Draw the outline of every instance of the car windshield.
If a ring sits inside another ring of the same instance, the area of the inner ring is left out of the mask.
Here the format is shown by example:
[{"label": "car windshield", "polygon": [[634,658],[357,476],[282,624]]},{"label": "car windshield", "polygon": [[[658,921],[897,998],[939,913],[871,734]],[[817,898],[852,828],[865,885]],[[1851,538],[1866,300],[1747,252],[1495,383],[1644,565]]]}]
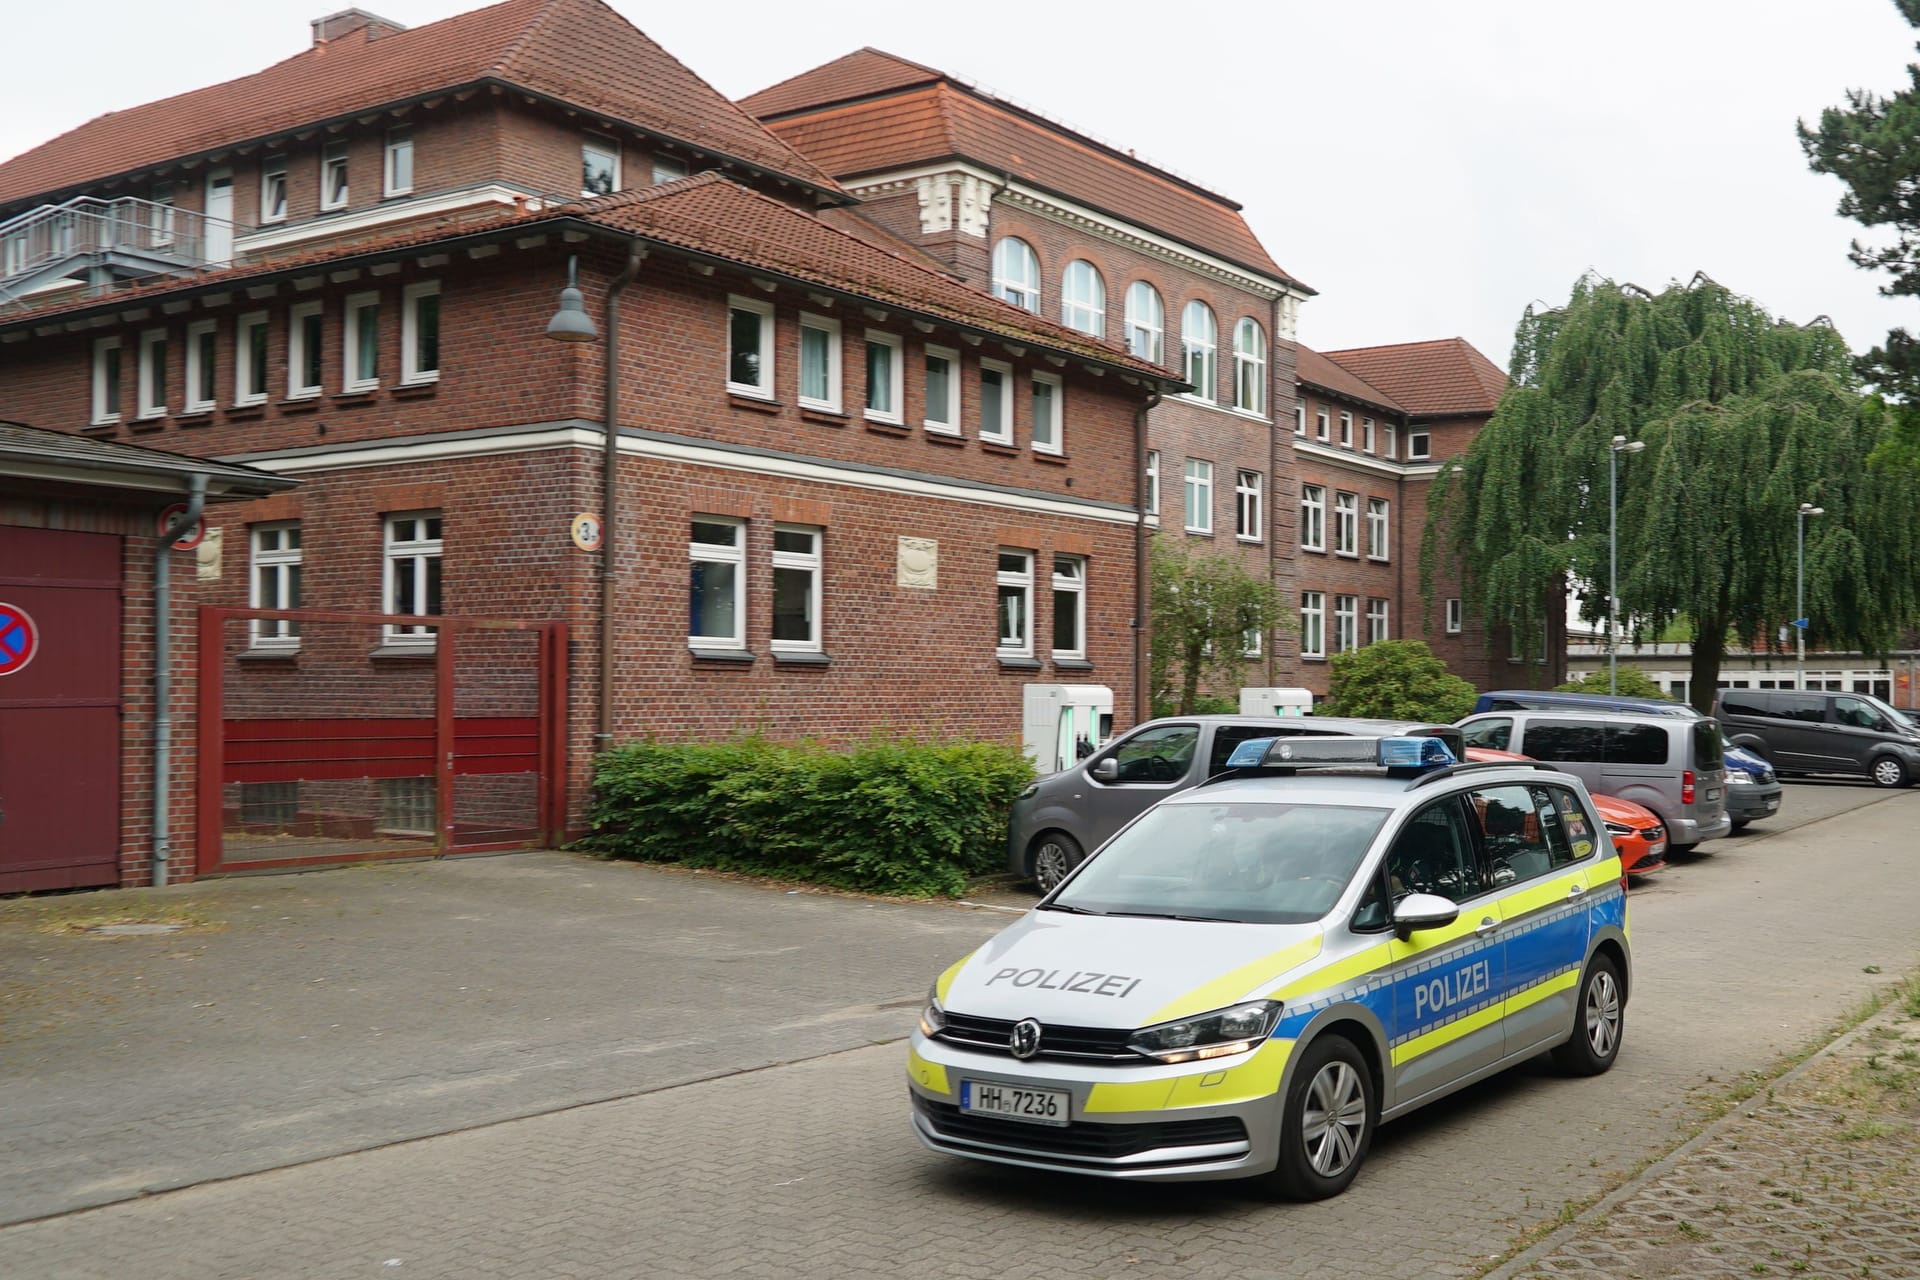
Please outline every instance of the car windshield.
[{"label": "car windshield", "polygon": [[1914,720],[1906,714],[1877,698],[1865,695],[1860,695],[1862,699],[1891,721],[1895,728],[1908,732],[1916,732],[1916,727]]},{"label": "car windshield", "polygon": [[1239,802],[1166,804],[1151,810],[1106,846],[1046,906],[1082,912],[1251,923],[1304,923],[1322,919],[1338,900],[1384,822],[1388,810],[1362,807]]}]

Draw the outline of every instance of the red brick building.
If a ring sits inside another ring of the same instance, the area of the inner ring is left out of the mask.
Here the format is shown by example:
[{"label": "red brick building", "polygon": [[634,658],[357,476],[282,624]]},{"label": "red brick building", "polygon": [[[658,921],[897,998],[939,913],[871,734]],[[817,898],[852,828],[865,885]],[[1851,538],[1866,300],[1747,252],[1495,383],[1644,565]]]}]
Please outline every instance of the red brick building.
[{"label": "red brick building", "polygon": [[[571,627],[557,767],[577,812],[597,737],[860,736],[879,730],[1017,739],[1028,684],[1107,685],[1119,725],[1136,719],[1142,412],[1184,385],[1157,352],[1130,354],[1117,324],[1087,331],[992,297],[919,233],[905,241],[851,210],[856,196],[595,0],[509,0],[412,31],[355,11],[316,23],[312,47],[255,75],[103,117],[0,165],[0,416],[93,441],[186,452],[300,487],[207,513],[220,552],[174,592],[177,642],[223,682],[220,739],[186,669],[175,683],[176,878],[225,867],[214,825],[264,863],[344,857],[346,835],[403,853],[411,836],[513,823],[486,812],[510,783],[370,766],[356,774],[336,750],[322,779],[236,745],[239,729],[281,716],[312,724],[381,716],[457,736],[533,720],[532,639],[371,616],[555,621]],[[1222,467],[1268,466],[1263,413],[1196,406]],[[1267,277],[1219,258],[1218,310],[1280,327],[1282,280],[1258,308],[1226,276]],[[336,611],[358,620],[251,619],[197,635],[195,605]],[[113,880],[148,880],[151,842],[124,828]],[[571,267],[578,270],[570,327],[596,340],[556,343],[547,335]],[[31,495],[0,479],[0,526],[30,527]],[[218,744],[218,791],[196,790],[196,744]],[[125,794],[132,783],[99,761],[96,785]],[[138,502],[122,539],[171,494]],[[436,674],[441,649],[461,656],[457,677]]]}]

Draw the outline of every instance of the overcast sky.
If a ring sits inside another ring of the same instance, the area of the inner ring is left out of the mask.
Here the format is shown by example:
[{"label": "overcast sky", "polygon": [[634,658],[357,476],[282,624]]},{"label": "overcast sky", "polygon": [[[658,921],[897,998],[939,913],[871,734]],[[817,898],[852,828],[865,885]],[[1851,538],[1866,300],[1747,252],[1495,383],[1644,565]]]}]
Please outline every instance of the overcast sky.
[{"label": "overcast sky", "polygon": [[[1894,324],[1920,325],[1920,303],[1880,299],[1876,281],[1845,258],[1858,227],[1833,213],[1841,184],[1808,171],[1792,128],[1856,86],[1889,91],[1902,85],[1916,38],[1889,0],[1339,0],[1244,0],[1195,5],[978,0],[963,6],[746,0],[706,4],[613,0],[614,7],[726,94],[738,97],[867,44],[939,67],[1182,173],[1237,200],[1276,262],[1321,293],[1302,310],[1301,340],[1322,349],[1461,335],[1504,366],[1516,321],[1530,300],[1562,301],[1585,269],[1653,288],[1701,270],[1796,322],[1828,314],[1856,350],[1871,346]],[[72,9],[18,0],[7,20],[11,56],[0,94],[0,156],[11,156],[96,115],[257,70],[306,46],[310,21],[347,0],[91,0],[78,35]],[[415,26],[476,6],[467,0],[362,0],[360,6]]]}]

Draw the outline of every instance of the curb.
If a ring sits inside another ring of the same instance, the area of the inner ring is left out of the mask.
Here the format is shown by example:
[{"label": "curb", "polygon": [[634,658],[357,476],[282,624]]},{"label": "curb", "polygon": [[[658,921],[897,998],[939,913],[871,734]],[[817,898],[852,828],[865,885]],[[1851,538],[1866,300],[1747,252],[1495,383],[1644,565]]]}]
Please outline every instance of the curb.
[{"label": "curb", "polygon": [[1878,1008],[1857,1026],[1838,1036],[1782,1074],[1762,1082],[1754,1094],[1711,1123],[1701,1131],[1581,1212],[1573,1221],[1558,1227],[1539,1241],[1493,1271],[1481,1273],[1479,1280],[1516,1280],[1535,1264],[1549,1257],[1584,1228],[1606,1218],[1617,1206],[1652,1182],[1670,1173],[1686,1158],[1770,1100],[1773,1092],[1811,1070],[1814,1066],[1859,1038],[1880,1013]]}]

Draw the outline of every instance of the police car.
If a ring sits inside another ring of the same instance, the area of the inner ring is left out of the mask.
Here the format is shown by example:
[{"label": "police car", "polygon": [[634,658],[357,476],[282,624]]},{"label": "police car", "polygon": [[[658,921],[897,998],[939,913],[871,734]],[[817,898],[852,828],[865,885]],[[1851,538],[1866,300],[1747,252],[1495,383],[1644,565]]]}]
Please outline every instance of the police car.
[{"label": "police car", "polygon": [[1361,1168],[1377,1125],[1547,1050],[1574,1075],[1606,1072],[1619,1051],[1631,974],[1621,863],[1579,779],[1535,763],[1458,764],[1439,738],[1272,739],[1242,743],[1219,778],[1163,801],[1128,825],[1017,922],[936,979],[910,1048],[908,1071],[915,1134],[932,1150],[1006,1164],[1147,1181],[1264,1177],[1275,1192],[1297,1200],[1340,1193]]}]

